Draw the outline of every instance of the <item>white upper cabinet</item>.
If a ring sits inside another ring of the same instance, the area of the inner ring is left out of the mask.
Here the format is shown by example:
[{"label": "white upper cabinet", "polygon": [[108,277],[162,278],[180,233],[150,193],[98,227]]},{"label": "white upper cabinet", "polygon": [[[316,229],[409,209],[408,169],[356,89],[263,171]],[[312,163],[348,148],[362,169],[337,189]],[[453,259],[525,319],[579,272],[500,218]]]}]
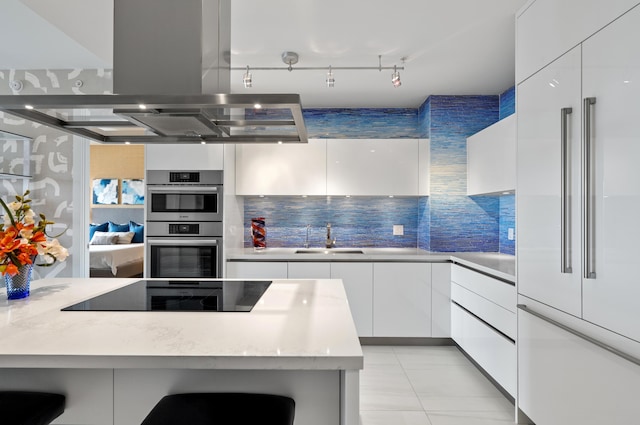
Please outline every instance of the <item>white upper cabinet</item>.
[{"label": "white upper cabinet", "polygon": [[206,145],[198,144],[187,144],[183,145],[169,144],[156,145],[150,144],[145,145],[145,161],[147,170],[223,170],[224,156],[224,145],[220,144],[210,144]]},{"label": "white upper cabinet", "polygon": [[236,152],[236,195],[326,195],[326,140],[318,139],[311,139],[308,144],[238,144]]},{"label": "white upper cabinet", "polygon": [[560,56],[639,3],[638,0],[618,0],[596,1],[574,0],[535,0],[522,10],[517,18],[516,33],[516,83],[522,81]]},{"label": "white upper cabinet", "polygon": [[418,196],[419,156],[419,141],[415,139],[333,139],[327,141],[327,195],[396,196]]},{"label": "white upper cabinet", "polygon": [[467,139],[467,195],[475,195],[515,190],[516,180],[516,116],[513,114],[475,134]]}]

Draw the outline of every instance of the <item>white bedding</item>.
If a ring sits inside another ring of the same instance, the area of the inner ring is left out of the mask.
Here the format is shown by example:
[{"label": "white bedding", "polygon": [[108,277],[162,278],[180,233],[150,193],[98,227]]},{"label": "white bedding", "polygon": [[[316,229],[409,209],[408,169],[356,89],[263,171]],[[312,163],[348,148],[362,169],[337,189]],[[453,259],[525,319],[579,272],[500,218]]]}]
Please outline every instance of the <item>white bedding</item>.
[{"label": "white bedding", "polygon": [[119,267],[124,265],[143,261],[144,257],[144,243],[132,243],[130,244],[100,245],[89,245],[90,251],[90,269],[110,269],[115,277]]}]

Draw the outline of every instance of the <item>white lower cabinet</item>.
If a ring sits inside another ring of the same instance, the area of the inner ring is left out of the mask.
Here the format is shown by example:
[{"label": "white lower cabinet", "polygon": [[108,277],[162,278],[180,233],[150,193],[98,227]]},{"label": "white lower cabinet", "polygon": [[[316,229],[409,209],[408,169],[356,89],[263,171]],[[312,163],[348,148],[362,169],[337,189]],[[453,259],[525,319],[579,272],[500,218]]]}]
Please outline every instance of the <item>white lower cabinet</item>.
[{"label": "white lower cabinet", "polygon": [[374,263],[373,268],[373,337],[431,337],[431,263]]},{"label": "white lower cabinet", "polygon": [[331,262],[288,262],[288,279],[329,279],[331,276]]},{"label": "white lower cabinet", "polygon": [[517,300],[516,289],[514,285],[461,266],[454,264],[451,270],[451,337],[463,349],[497,382],[510,394],[515,397],[517,385],[517,355],[515,342],[517,322],[516,307]]},{"label": "white lower cabinet", "polygon": [[248,261],[246,262],[227,262],[227,276],[230,278],[265,279],[286,279],[288,276],[288,262],[258,262]]},{"label": "white lower cabinet", "polygon": [[497,382],[511,395],[515,397],[516,393],[516,378],[517,374],[516,363],[517,356],[515,343],[493,329],[461,307],[453,302],[451,314],[452,338],[470,356]]},{"label": "white lower cabinet", "polygon": [[519,367],[518,402],[519,408],[538,425],[559,425],[572,424],[591,425],[614,424],[637,424],[639,415],[638,396],[640,392],[640,366],[633,363],[578,336],[543,320],[525,311],[518,311],[518,363]]},{"label": "white lower cabinet", "polygon": [[373,336],[373,263],[356,262],[352,263],[335,262],[331,264],[331,279],[342,279],[357,332],[359,337],[369,337]]},{"label": "white lower cabinet", "polygon": [[431,336],[435,338],[446,338],[451,336],[451,263],[431,263],[431,287]]}]

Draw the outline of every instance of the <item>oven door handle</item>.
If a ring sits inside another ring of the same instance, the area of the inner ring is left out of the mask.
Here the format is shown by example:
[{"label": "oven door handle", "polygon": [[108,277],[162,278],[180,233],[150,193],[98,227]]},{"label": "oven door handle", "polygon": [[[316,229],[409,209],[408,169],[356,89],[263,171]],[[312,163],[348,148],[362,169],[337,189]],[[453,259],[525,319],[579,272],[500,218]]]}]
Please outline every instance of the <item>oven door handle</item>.
[{"label": "oven door handle", "polygon": [[147,237],[147,245],[180,245],[178,246],[194,245],[195,244],[200,246],[203,245],[218,245],[220,239],[205,239],[195,238],[187,240],[183,238],[169,239],[155,239],[152,237]]},{"label": "oven door handle", "polygon": [[181,186],[175,185],[177,186],[166,186],[146,187],[150,193],[163,192],[182,192],[186,193],[191,192],[216,192],[220,189],[216,186],[188,186],[190,185]]}]

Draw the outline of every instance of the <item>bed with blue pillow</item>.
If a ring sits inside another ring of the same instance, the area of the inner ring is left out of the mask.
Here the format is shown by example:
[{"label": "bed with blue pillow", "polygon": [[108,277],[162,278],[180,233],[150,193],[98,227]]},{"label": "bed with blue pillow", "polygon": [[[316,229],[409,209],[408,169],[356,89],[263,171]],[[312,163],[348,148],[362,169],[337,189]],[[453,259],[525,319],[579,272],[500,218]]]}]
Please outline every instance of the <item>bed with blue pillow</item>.
[{"label": "bed with blue pillow", "polygon": [[101,223],[93,223],[89,225],[90,271],[90,277],[142,277],[144,268],[144,225],[131,221],[127,223],[116,223],[112,221]]}]

